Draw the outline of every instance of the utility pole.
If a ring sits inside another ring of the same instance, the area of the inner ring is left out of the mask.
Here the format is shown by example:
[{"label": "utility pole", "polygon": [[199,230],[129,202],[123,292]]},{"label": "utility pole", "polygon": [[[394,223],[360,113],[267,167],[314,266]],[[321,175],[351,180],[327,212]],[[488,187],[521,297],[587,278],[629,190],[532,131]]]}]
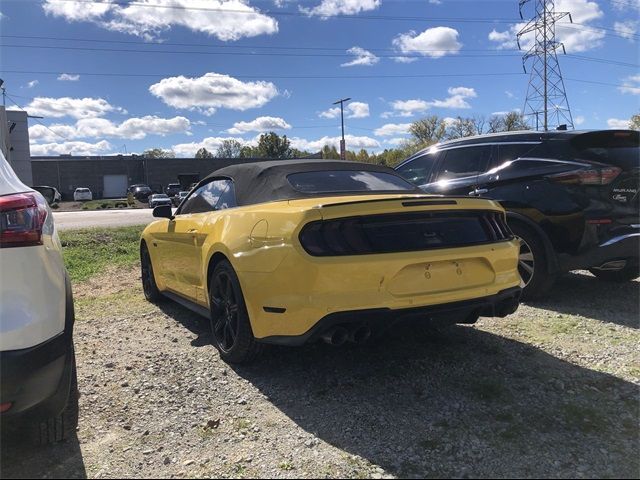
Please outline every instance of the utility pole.
[{"label": "utility pole", "polygon": [[343,107],[344,103],[352,99],[350,98],[344,98],[333,103],[333,105],[340,104],[341,116],[341,121],[342,137],[340,145],[340,156],[341,160],[346,160],[346,149],[344,129],[344,124]]},{"label": "utility pole", "polygon": [[523,37],[533,37],[533,44],[523,56],[523,68],[527,71],[525,65],[531,59],[531,71],[523,113],[525,117],[532,117],[531,121],[537,130],[542,126],[544,131],[549,130],[550,122],[553,129],[565,124],[568,128],[574,128],[573,121],[559,64],[556,51],[560,48],[566,53],[563,44],[556,41],[555,32],[555,26],[558,21],[566,17],[572,22],[570,12],[555,12],[554,0],[519,0],[520,15],[523,19],[523,6],[531,1],[535,2],[535,17],[526,24],[517,35],[518,45],[521,50]]},{"label": "utility pole", "polygon": [[6,107],[6,90],[4,86],[4,80],[2,79],[0,79],[0,88],[2,91],[2,97],[3,107]]}]

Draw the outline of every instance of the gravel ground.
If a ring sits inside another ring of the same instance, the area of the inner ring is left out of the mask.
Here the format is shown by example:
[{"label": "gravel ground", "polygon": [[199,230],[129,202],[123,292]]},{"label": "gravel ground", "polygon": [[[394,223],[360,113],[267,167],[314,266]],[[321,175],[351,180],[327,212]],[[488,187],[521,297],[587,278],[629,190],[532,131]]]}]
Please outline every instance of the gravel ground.
[{"label": "gravel ground", "polygon": [[640,477],[639,396],[640,377],[639,282],[608,286],[583,271],[562,277],[546,302],[522,306],[517,313],[505,319],[483,319],[474,326],[456,326],[433,335],[413,326],[360,347],[334,348],[319,344],[296,349],[270,348],[253,366],[233,367],[224,364],[211,344],[206,325],[190,312],[174,304],[150,305],[143,299],[137,270],[111,273],[75,286],[77,310],[76,343],[81,396],[78,436],[52,448],[34,449],[19,441],[2,447],[2,477],[273,477],[284,478],[319,477],[366,478],[433,477]]}]

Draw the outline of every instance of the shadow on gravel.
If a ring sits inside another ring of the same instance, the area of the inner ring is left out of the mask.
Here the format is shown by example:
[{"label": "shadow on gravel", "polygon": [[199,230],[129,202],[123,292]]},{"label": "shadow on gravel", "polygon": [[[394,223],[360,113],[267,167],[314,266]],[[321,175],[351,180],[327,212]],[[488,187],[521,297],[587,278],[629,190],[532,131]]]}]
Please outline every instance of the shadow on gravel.
[{"label": "shadow on gravel", "polygon": [[18,431],[15,435],[3,435],[0,451],[0,478],[87,478],[83,458],[78,439],[75,435],[61,443],[53,445],[37,447],[26,439],[20,437]]},{"label": "shadow on gravel", "polygon": [[210,330],[206,319],[178,304],[169,300],[158,303],[158,306],[162,312],[177,321],[192,333],[199,337],[191,341],[191,346],[196,347],[211,346],[211,339]]},{"label": "shadow on gravel", "polygon": [[587,273],[572,272],[558,278],[552,289],[544,300],[530,303],[536,307],[560,313],[583,316],[606,322],[611,322],[627,327],[640,328],[640,282],[615,283],[602,281]]},{"label": "shadow on gravel", "polygon": [[273,404],[306,431],[342,450],[362,457],[399,477],[576,477],[637,477],[640,472],[638,425],[638,386],[609,375],[582,368],[560,360],[533,347],[469,327],[459,326],[431,338],[413,327],[365,346],[339,349],[318,345],[295,349],[271,348],[252,366],[234,367],[235,371],[266,395]]}]

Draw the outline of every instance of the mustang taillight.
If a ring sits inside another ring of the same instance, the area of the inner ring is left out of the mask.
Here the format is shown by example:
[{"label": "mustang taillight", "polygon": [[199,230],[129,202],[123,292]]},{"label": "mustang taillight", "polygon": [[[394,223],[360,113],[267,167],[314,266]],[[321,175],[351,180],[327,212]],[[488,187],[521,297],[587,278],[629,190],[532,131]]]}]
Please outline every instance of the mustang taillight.
[{"label": "mustang taillight", "polygon": [[343,218],[311,222],[303,227],[299,235],[301,245],[311,256],[335,256],[392,253],[459,247],[502,241],[512,238],[512,234],[507,224],[503,213],[491,211],[441,211],[439,212],[422,212],[385,214],[368,216]]},{"label": "mustang taillight", "polygon": [[551,175],[548,178],[556,183],[586,185],[605,185],[610,183],[620,174],[621,170],[620,168],[607,166],[602,168],[582,169]]},{"label": "mustang taillight", "polygon": [[16,247],[42,245],[42,231],[44,223],[46,219],[48,209],[45,201],[41,196],[35,193],[29,192],[27,193],[15,194],[0,197],[0,248]]}]

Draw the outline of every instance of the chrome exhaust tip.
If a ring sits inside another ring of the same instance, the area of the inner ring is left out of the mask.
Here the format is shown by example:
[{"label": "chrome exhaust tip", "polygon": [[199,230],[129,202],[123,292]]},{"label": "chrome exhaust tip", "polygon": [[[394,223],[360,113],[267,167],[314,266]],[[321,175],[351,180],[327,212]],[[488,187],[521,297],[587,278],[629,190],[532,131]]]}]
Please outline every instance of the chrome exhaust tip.
[{"label": "chrome exhaust tip", "polygon": [[336,327],[329,330],[324,333],[321,338],[328,344],[334,346],[340,346],[344,344],[349,338],[349,332],[343,327]]}]

